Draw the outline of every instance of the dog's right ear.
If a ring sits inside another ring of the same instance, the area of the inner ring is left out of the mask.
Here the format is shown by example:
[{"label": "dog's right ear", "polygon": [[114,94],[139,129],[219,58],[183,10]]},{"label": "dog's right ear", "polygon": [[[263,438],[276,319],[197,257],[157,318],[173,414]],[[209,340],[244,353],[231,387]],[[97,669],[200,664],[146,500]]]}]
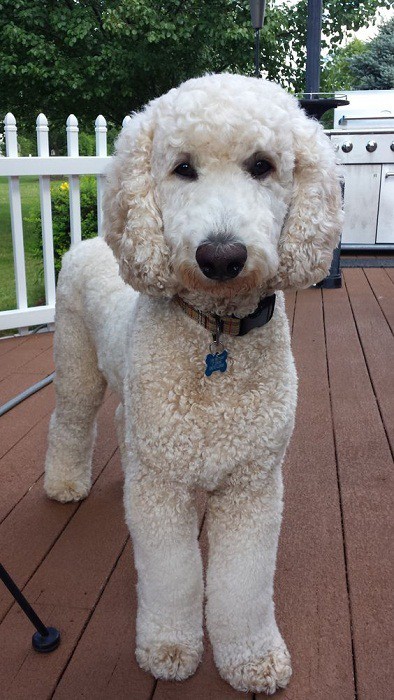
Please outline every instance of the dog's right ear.
[{"label": "dog's right ear", "polygon": [[155,107],[150,103],[143,112],[135,114],[122,130],[116,142],[115,154],[107,172],[106,187],[103,199],[103,208],[105,240],[112,249],[118,261],[120,273],[125,282],[137,290],[156,296],[173,296],[171,281],[172,277],[169,260],[169,250],[164,241],[162,217],[154,198],[154,191],[151,172],[151,157],[155,118]]}]

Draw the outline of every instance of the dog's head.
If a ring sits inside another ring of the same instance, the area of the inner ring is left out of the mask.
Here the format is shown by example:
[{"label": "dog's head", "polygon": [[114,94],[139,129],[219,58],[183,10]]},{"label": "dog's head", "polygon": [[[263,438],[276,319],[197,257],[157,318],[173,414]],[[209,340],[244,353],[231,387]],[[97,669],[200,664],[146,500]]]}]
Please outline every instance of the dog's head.
[{"label": "dog's head", "polygon": [[339,177],[331,144],[318,123],[306,117],[295,99],[277,85],[260,79],[223,74],[190,80],[149,104],[144,111],[135,115],[119,136],[115,155],[110,168],[104,202],[104,223],[107,241],[118,260],[122,277],[136,289],[152,295],[172,296],[183,291],[203,294],[205,298],[234,298],[258,289],[259,295],[275,289],[300,288],[316,283],[326,276],[341,227],[342,219]]}]

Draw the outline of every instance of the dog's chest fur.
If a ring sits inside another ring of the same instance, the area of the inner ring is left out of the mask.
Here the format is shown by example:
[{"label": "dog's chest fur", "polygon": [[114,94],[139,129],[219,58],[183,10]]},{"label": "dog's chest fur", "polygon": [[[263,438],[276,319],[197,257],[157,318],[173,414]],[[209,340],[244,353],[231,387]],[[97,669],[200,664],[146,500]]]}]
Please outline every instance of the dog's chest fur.
[{"label": "dog's chest fur", "polygon": [[229,353],[228,368],[225,373],[216,372],[209,377],[205,377],[205,360],[212,336],[171,302],[158,302],[142,296],[138,301],[132,325],[132,335],[129,341],[128,373],[125,380],[124,395],[126,414],[126,425],[130,425],[131,433],[126,439],[136,470],[151,471],[210,489],[217,487],[225,477],[244,464],[263,470],[271,455],[283,452],[289,439],[294,421],[296,376],[291,354],[288,326],[281,294],[274,316],[269,324],[242,337],[221,337]]}]

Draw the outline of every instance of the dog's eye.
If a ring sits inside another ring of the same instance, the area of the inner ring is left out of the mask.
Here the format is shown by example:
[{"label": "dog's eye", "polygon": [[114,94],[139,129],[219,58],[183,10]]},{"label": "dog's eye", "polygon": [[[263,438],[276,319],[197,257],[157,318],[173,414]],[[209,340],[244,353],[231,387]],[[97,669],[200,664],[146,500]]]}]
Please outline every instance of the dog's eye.
[{"label": "dog's eye", "polygon": [[175,168],[173,172],[178,175],[184,178],[192,179],[193,180],[197,179],[197,173],[195,169],[189,164],[191,163],[183,162],[182,162]]},{"label": "dog's eye", "polygon": [[261,179],[268,175],[273,169],[273,167],[270,162],[264,159],[258,159],[247,168],[252,177],[256,179]]}]

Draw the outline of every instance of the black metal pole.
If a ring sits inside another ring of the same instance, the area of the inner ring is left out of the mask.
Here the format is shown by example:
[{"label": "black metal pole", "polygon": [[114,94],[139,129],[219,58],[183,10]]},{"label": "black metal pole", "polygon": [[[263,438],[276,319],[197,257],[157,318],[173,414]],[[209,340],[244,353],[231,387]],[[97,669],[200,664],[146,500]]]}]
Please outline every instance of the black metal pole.
[{"label": "black metal pole", "polygon": [[[318,97],[320,89],[320,68],[321,46],[322,12],[322,0],[308,0],[307,31],[307,38],[306,42],[307,46],[306,71],[305,100],[300,101],[308,115],[308,101]],[[340,288],[342,283],[340,265],[340,256],[341,242],[333,252],[333,257],[329,273],[327,277],[315,286],[325,288]],[[324,109],[322,109],[319,119],[324,114]]]},{"label": "black metal pole", "polygon": [[260,66],[260,31],[259,29],[255,29],[255,77],[259,78],[261,77]]},{"label": "black metal pole", "polygon": [[320,88],[320,67],[321,45],[322,9],[322,0],[308,0],[307,33],[307,44],[306,73],[306,93],[318,93]]},{"label": "black metal pole", "polygon": [[33,646],[37,651],[46,652],[54,650],[60,644],[60,633],[54,628],[50,627],[46,627],[30,605],[20,590],[1,563],[0,564],[0,578],[8,589],[16,601],[37,630],[37,633],[33,635]]},{"label": "black metal pole", "polygon": [[255,32],[254,60],[255,64],[255,77],[261,77],[260,66],[260,31],[264,23],[265,0],[250,0],[250,4],[251,22]]}]

